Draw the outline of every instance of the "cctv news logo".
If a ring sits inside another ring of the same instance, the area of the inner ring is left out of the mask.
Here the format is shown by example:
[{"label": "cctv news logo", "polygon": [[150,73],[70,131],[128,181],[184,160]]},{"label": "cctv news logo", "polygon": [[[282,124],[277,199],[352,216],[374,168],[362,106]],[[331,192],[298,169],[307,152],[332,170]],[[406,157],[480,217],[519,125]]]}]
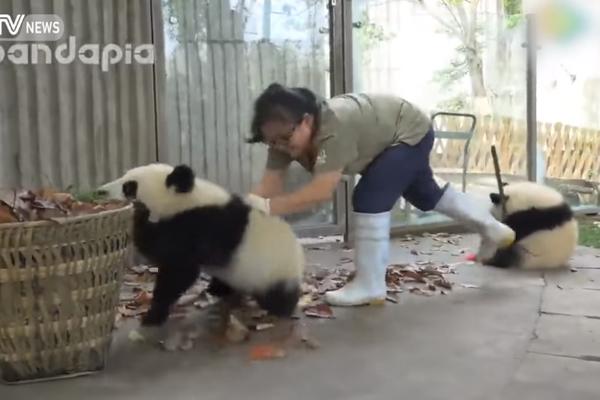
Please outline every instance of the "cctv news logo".
[{"label": "cctv news logo", "polygon": [[[19,35],[24,28],[24,35],[55,35],[62,34],[62,21],[57,20],[53,17],[59,18],[56,16],[49,16],[43,15],[39,16],[33,15],[28,16],[22,15],[13,16],[5,14],[0,14],[0,40],[18,40]],[[24,21],[28,18],[27,22]]]},{"label": "cctv news logo", "polygon": [[[18,65],[53,64],[72,64],[77,57],[83,64],[100,65],[102,71],[107,72],[110,66],[122,62],[129,64],[135,62],[139,64],[154,64],[154,44],[143,44],[136,46],[129,44],[122,46],[115,44],[109,44],[102,46],[96,43],[84,43],[79,47],[75,36],[69,36],[67,41],[57,45],[53,52],[49,45],[40,42],[57,42],[63,38],[65,30],[64,22],[58,15],[50,14],[33,14],[29,15],[21,14],[16,15],[0,14],[0,63],[8,61]],[[6,47],[3,42],[19,42]]]}]

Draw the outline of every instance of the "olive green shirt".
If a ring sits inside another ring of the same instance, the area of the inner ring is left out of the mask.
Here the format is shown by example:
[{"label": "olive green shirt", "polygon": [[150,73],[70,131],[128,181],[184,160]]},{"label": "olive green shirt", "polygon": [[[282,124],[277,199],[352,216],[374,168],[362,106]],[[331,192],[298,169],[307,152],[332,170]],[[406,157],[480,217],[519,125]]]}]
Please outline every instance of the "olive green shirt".
[{"label": "olive green shirt", "polygon": [[[395,96],[375,94],[343,94],[321,102],[321,125],[316,137],[317,156],[312,173],[328,172],[342,169],[344,174],[360,174],[373,159],[388,147],[401,143],[413,146],[424,137],[431,127],[431,122],[428,116],[414,105],[403,99]],[[293,161],[290,155],[269,147],[267,163],[267,169],[284,169]]]}]

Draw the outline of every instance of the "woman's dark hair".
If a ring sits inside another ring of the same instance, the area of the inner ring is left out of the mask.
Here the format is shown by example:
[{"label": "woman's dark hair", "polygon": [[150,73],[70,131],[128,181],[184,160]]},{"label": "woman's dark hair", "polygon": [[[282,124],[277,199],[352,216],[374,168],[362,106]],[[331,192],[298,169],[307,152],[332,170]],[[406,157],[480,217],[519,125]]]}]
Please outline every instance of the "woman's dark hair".
[{"label": "woman's dark hair", "polygon": [[319,106],[316,95],[310,90],[306,88],[288,88],[278,83],[272,83],[256,100],[254,104],[254,114],[251,126],[251,131],[252,135],[246,142],[253,143],[262,142],[264,138],[261,129],[262,125],[269,121],[276,121],[296,123],[300,123],[306,113],[314,117],[313,128],[313,133],[318,130],[320,121],[320,113]]}]

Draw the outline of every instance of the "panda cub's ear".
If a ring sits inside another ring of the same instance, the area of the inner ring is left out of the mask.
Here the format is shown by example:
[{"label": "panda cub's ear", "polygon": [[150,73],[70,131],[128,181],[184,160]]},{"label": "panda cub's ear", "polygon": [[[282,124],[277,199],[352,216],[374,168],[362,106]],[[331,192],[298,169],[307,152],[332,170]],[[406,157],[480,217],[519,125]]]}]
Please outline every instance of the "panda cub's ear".
[{"label": "panda cub's ear", "polygon": [[176,192],[181,193],[188,193],[193,189],[194,185],[195,175],[192,169],[188,165],[182,164],[175,167],[173,171],[167,176],[166,180],[166,184],[167,188],[174,186]]},{"label": "panda cub's ear", "polygon": [[[501,203],[501,197],[499,193],[490,193],[490,200],[491,200],[493,204],[498,205]],[[505,195],[504,196],[507,201],[509,198],[509,196]]]}]

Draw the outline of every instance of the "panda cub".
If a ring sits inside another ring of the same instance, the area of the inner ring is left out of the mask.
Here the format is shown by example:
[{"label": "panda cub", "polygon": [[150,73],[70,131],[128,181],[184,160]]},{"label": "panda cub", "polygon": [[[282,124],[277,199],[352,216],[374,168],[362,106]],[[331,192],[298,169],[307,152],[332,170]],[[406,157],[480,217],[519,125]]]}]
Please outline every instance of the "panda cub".
[{"label": "panda cub", "polygon": [[[578,242],[578,224],[570,207],[559,192],[548,186],[530,182],[521,182],[505,185],[504,190],[506,209],[506,214],[502,221],[516,232],[516,241],[509,248],[498,250],[491,260],[484,260],[484,264],[503,268],[507,268],[512,266],[527,269],[546,269],[566,267],[569,259],[574,252]],[[492,202],[492,214],[501,221],[502,209],[501,199],[499,193],[491,193],[490,198]]]},{"label": "panda cub", "polygon": [[292,315],[300,298],[304,264],[303,248],[288,223],[278,217],[268,215],[258,209],[252,207],[238,196],[229,193],[223,188],[213,183],[197,178],[191,168],[186,165],[172,166],[164,164],[149,164],[132,169],[116,180],[104,185],[98,189],[112,197],[125,198],[133,201],[135,206],[133,240],[140,253],[159,267],[150,308],[141,323],[146,326],[161,325],[167,320],[171,307],[186,290],[197,280],[201,268],[212,277],[209,290],[212,294],[223,297],[239,294],[252,296],[264,310],[275,316],[288,317]]}]

